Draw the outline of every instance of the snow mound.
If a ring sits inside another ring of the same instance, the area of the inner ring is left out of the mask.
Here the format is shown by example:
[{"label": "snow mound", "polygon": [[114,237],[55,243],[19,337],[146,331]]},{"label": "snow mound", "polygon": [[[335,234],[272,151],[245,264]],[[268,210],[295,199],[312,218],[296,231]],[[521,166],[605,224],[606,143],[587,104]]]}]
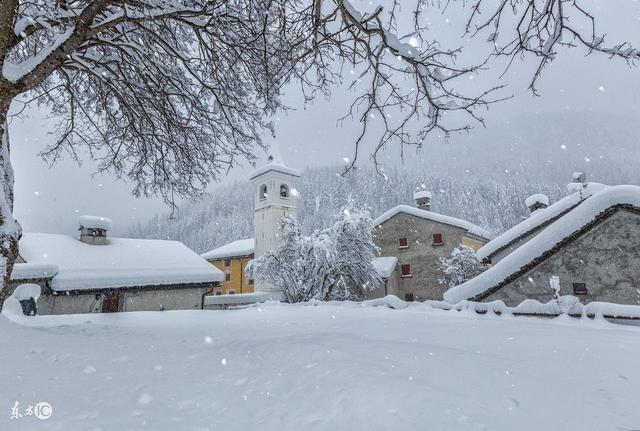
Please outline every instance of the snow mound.
[{"label": "snow mound", "polygon": [[388,295],[382,298],[379,298],[363,301],[364,306],[371,306],[375,307],[382,306],[388,307],[394,309],[403,309],[407,308],[408,304],[407,302],[402,300],[394,295]]},{"label": "snow mound", "polygon": [[420,191],[415,192],[413,196],[414,200],[421,199],[430,199],[432,198],[432,194],[430,191],[422,190]]},{"label": "snow mound", "polygon": [[78,219],[78,228],[84,228],[103,229],[109,231],[112,227],[112,220],[106,217],[86,215],[81,215]]},{"label": "snow mound", "polygon": [[525,206],[530,207],[537,203],[540,203],[546,206],[550,205],[549,204],[549,198],[546,194],[534,194],[525,199]]}]

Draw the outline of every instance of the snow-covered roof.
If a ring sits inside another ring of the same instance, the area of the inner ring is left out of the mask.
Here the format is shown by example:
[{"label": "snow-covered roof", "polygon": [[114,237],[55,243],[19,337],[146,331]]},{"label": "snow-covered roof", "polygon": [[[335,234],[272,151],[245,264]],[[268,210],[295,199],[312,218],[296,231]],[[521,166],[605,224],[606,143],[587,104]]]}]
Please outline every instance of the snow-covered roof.
[{"label": "snow-covered roof", "polygon": [[547,195],[538,193],[539,194],[534,194],[525,199],[525,206],[530,207],[537,203],[540,203],[546,206],[550,205],[549,204],[549,198]]},{"label": "snow-covered roof", "polygon": [[491,289],[498,287],[507,279],[537,259],[543,259],[543,255],[584,227],[609,208],[620,205],[629,205],[640,208],[640,187],[627,185],[608,187],[594,194],[580,205],[575,207],[550,225],[528,242],[511,253],[498,263],[476,277],[445,292],[444,299],[450,303],[456,303],[462,300],[475,297]]},{"label": "snow-covered roof", "polygon": [[508,246],[517,240],[543,225],[552,221],[581,202],[584,199],[599,191],[603,190],[607,186],[597,183],[589,183],[585,189],[581,192],[573,193],[559,200],[546,208],[537,210],[531,214],[528,218],[498,236],[486,244],[478,250],[477,256],[480,261],[485,260],[498,251]]},{"label": "snow-covered roof", "polygon": [[273,295],[268,292],[254,292],[252,293],[220,295],[207,295],[204,299],[204,305],[240,305],[264,302],[273,299]]},{"label": "snow-covered roof", "polygon": [[390,278],[397,266],[398,261],[397,257],[393,256],[386,256],[384,257],[380,257],[374,258],[373,263],[374,268],[382,278]]},{"label": "snow-covered roof", "polygon": [[11,275],[12,280],[44,279],[48,279],[53,277],[58,273],[59,269],[57,265],[45,263],[16,263],[13,268]]},{"label": "snow-covered roof", "polygon": [[378,216],[373,222],[374,226],[378,226],[396,215],[400,213],[404,213],[441,223],[450,225],[464,229],[470,233],[487,239],[491,239],[491,234],[486,230],[467,221],[444,215],[430,211],[423,210],[418,208],[406,205],[399,205]]},{"label": "snow-covered roof", "polygon": [[78,228],[86,228],[103,229],[109,231],[112,227],[112,220],[106,217],[86,215],[83,215],[78,218]]},{"label": "snow-covered roof", "polygon": [[276,171],[295,176],[300,178],[300,171],[296,169],[287,166],[280,162],[274,160],[261,167],[256,170],[251,174],[249,179],[252,180],[257,177],[269,171]]},{"label": "snow-covered roof", "polygon": [[19,254],[28,264],[53,265],[58,266],[58,271],[51,281],[51,289],[59,291],[96,289],[218,282],[224,279],[223,273],[180,242],[174,241],[138,239],[108,238],[106,245],[91,245],[83,243],[71,236],[58,234],[36,233],[25,233],[19,243]]},{"label": "snow-covered roof", "polygon": [[215,260],[250,255],[254,253],[255,245],[255,240],[252,238],[234,241],[200,255],[207,260]]},{"label": "snow-covered roof", "polygon": [[432,194],[430,191],[422,190],[421,190],[414,193],[413,198],[417,200],[418,199],[423,199],[425,198],[430,199],[432,198]]}]

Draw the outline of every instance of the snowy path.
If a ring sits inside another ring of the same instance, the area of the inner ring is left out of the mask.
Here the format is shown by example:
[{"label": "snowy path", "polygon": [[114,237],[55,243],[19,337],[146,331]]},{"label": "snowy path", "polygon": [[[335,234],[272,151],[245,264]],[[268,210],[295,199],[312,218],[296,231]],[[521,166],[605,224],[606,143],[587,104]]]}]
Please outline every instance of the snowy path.
[{"label": "snowy path", "polygon": [[[236,311],[138,313],[30,318],[27,328],[0,315],[0,430],[280,430],[563,430],[613,430],[640,429],[640,328],[589,322],[482,316],[414,307],[402,310],[345,305],[299,306],[271,305]],[[46,421],[30,417],[9,419],[15,400],[23,407],[43,400],[53,405],[53,416]]]}]

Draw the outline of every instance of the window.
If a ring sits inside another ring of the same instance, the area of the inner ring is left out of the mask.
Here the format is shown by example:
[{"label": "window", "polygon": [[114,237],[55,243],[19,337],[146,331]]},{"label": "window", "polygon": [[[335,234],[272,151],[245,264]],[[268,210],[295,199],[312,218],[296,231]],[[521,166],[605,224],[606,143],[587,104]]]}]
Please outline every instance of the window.
[{"label": "window", "polygon": [[215,292],[215,295],[220,296],[218,295],[222,295],[222,291],[219,290]]},{"label": "window", "polygon": [[408,239],[406,238],[399,238],[399,248],[408,248]]},{"label": "window", "polygon": [[266,184],[262,184],[260,187],[259,192],[259,198],[260,200],[264,200],[267,199],[267,188]]},{"label": "window", "polygon": [[440,233],[434,233],[432,239],[433,237],[433,245],[443,245],[443,235]]},{"label": "window", "polygon": [[230,282],[231,280],[231,274],[227,273],[225,275],[225,280],[226,282]]},{"label": "window", "polygon": [[409,302],[413,302],[415,300],[414,295],[412,292],[409,292],[405,294],[405,301]]},{"label": "window", "polygon": [[236,293],[234,289],[230,289],[226,292],[230,295],[232,295]]},{"label": "window", "polygon": [[401,267],[401,273],[402,277],[411,277],[411,265],[409,264],[402,264]]},{"label": "window", "polygon": [[225,267],[229,267],[231,264],[231,260],[229,259],[225,259],[224,261],[224,265]]},{"label": "window", "polygon": [[290,198],[289,197],[289,187],[285,184],[281,184],[280,189],[280,197],[286,199]]},{"label": "window", "polygon": [[254,279],[248,279],[248,283],[249,285],[253,285],[254,283]]},{"label": "window", "polygon": [[573,290],[575,295],[587,295],[588,293],[586,285],[586,283],[573,283]]}]

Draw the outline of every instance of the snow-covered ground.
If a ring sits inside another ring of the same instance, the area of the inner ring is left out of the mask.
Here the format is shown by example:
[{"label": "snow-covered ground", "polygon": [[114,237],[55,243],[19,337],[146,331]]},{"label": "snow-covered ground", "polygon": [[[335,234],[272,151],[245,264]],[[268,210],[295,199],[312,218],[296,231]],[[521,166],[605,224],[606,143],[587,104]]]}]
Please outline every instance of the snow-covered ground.
[{"label": "snow-covered ground", "polygon": [[[270,304],[241,310],[213,311],[157,312],[94,315],[19,317],[6,313],[0,319],[0,430],[279,430],[580,430],[623,430],[640,428],[640,328],[603,322],[560,318],[552,320],[477,315],[471,312],[441,311],[418,305],[401,310],[348,304],[315,306]],[[47,421],[28,416],[11,420],[11,410],[17,400],[20,410],[42,401],[50,403],[54,413]]]}]

